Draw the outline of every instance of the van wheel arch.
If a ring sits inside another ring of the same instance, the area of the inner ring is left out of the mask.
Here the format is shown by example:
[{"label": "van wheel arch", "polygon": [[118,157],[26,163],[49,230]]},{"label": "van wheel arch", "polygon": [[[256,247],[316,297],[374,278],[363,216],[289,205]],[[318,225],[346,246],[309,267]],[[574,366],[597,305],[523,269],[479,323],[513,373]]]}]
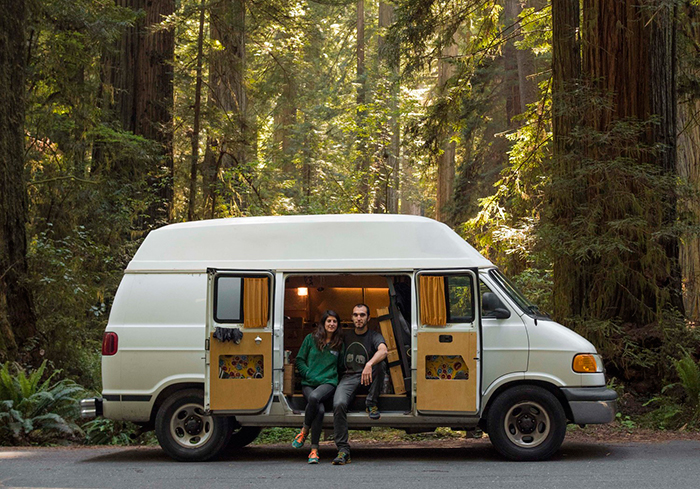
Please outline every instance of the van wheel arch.
[{"label": "van wheel arch", "polygon": [[548,391],[558,399],[565,413],[567,421],[571,421],[573,419],[573,415],[567,399],[558,387],[548,382],[532,380],[518,380],[502,385],[491,395],[479,421],[479,426],[483,431],[487,432],[487,422],[489,411],[495,400],[506,391],[518,386],[534,386],[542,388]]},{"label": "van wheel arch", "polygon": [[169,385],[160,392],[153,404],[148,425],[152,429],[154,429],[156,416],[158,411],[163,403],[176,392],[180,390],[193,389],[198,389],[204,392],[204,383],[189,382],[191,383],[181,383]]}]

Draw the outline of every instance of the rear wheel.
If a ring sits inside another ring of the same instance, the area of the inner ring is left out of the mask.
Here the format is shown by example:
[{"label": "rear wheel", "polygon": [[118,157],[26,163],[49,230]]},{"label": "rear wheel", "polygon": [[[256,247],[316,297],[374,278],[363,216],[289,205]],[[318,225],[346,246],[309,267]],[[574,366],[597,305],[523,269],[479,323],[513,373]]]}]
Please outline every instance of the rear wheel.
[{"label": "rear wheel", "polygon": [[206,415],[203,408],[203,394],[201,390],[193,389],[187,389],[175,393],[166,400],[160,408],[156,416],[156,436],[163,450],[170,456],[179,461],[204,461],[217,455],[227,444],[231,435],[232,425],[230,418]]},{"label": "rear wheel", "polygon": [[548,459],[560,448],[566,434],[566,416],[559,400],[550,392],[542,388],[534,386],[517,386],[504,392],[495,400],[490,408],[487,422],[489,437],[495,449],[504,456],[512,460],[541,460]]}]

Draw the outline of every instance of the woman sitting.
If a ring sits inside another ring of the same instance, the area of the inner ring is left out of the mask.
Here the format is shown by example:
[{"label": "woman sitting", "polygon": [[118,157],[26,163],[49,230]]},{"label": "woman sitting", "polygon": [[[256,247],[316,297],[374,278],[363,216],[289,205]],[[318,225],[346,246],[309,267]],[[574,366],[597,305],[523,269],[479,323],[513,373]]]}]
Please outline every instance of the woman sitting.
[{"label": "woman sitting", "polygon": [[296,357],[296,365],[301,377],[302,390],[307,402],[303,427],[292,443],[293,448],[302,448],[307,436],[311,430],[311,452],[308,459],[308,463],[315,464],[319,461],[318,451],[323,419],[325,413],[324,402],[332,398],[338,382],[338,375],[339,365],[342,361],[344,348],[340,325],[340,319],[337,313],[328,309],[323,315],[315,332],[306,336]]}]

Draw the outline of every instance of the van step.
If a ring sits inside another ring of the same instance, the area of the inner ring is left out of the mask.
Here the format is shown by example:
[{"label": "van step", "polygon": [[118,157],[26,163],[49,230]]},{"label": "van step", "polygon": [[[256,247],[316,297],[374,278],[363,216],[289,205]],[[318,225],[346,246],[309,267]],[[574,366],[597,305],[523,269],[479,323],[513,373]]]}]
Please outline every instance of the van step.
[{"label": "van step", "polygon": [[[379,411],[389,411],[404,412],[410,409],[410,399],[404,395],[381,395],[378,402]],[[303,395],[299,394],[285,397],[294,411],[304,412],[307,402]],[[349,409],[349,412],[364,412],[366,395],[356,395]],[[331,413],[333,406],[332,398],[323,403],[327,413]]]}]

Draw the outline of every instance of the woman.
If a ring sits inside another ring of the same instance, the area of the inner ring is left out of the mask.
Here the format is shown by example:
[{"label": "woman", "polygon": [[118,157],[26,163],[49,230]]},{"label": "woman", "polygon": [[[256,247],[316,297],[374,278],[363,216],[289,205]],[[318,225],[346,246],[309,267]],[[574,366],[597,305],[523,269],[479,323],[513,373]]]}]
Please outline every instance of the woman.
[{"label": "woman", "polygon": [[328,309],[323,315],[315,332],[306,336],[296,357],[296,365],[301,377],[302,390],[307,402],[303,427],[292,443],[293,448],[301,448],[304,444],[306,438],[311,430],[311,452],[308,459],[308,463],[315,464],[319,461],[318,451],[323,419],[325,413],[324,402],[332,397],[338,382],[338,375],[339,365],[342,361],[344,348],[340,326],[340,319],[337,313]]}]

